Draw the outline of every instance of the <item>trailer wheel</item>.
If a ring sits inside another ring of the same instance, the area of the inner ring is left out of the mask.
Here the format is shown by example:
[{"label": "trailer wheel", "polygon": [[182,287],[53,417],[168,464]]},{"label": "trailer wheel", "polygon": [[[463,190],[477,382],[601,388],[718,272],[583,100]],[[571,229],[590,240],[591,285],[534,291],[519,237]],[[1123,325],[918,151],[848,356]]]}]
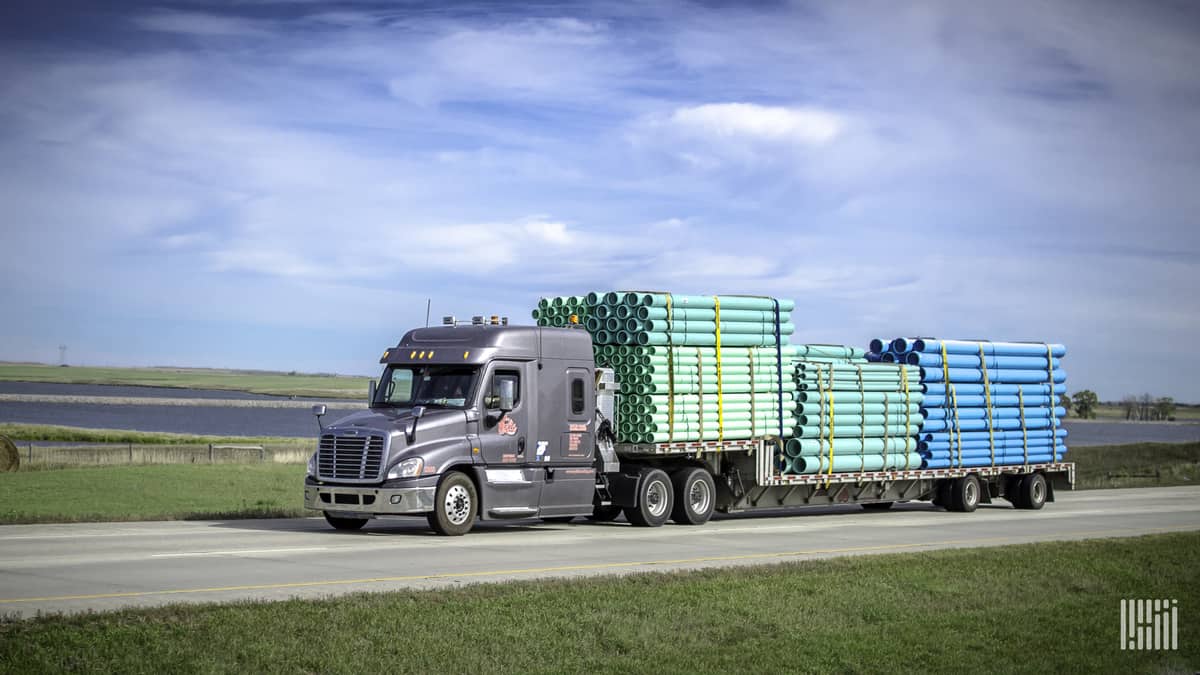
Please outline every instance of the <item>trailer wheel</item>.
[{"label": "trailer wheel", "polygon": [[342,531],[355,531],[359,530],[367,523],[368,519],[362,518],[350,518],[333,516],[328,512],[324,512],[324,516],[328,523],[335,529]]},{"label": "trailer wheel", "polygon": [[980,485],[978,480],[973,474],[955,479],[950,485],[949,504],[950,510],[958,512],[972,512],[976,510],[980,500]]},{"label": "trailer wheel", "polygon": [[467,533],[474,525],[478,508],[478,501],[475,486],[467,476],[460,472],[455,471],[445,475],[435,492],[434,509],[427,517],[430,527],[440,534],[448,536],[458,536]]},{"label": "trailer wheel", "polygon": [[625,508],[624,512],[627,520],[634,525],[646,527],[658,527],[665,523],[672,511],[672,488],[670,479],[666,473],[658,469],[644,469],[637,489],[637,506]]},{"label": "trailer wheel", "polygon": [[1044,476],[1039,473],[1031,473],[1021,478],[1017,488],[1017,493],[1020,502],[1014,503],[1017,508],[1039,510],[1044,506],[1047,496],[1047,486]]},{"label": "trailer wheel", "polygon": [[615,505],[595,505],[593,513],[587,518],[594,522],[610,522],[616,519],[622,512],[622,507]]},{"label": "trailer wheel", "polygon": [[682,469],[672,474],[672,481],[674,485],[674,504],[671,515],[673,521],[680,524],[695,525],[702,525],[711,518],[715,505],[715,484],[709,472],[702,468],[693,467]]},{"label": "trailer wheel", "polygon": [[883,511],[891,509],[894,503],[890,501],[886,501],[884,502],[873,502],[860,504],[863,508],[863,509],[871,511]]}]

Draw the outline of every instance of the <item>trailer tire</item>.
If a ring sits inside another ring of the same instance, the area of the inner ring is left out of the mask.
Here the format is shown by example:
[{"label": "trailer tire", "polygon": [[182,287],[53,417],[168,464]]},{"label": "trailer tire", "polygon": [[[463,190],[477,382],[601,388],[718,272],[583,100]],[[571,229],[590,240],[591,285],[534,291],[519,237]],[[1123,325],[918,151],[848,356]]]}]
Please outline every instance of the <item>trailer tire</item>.
[{"label": "trailer tire", "polygon": [[368,519],[362,518],[350,518],[334,516],[328,512],[324,512],[324,516],[328,523],[335,529],[341,531],[355,531],[359,530],[366,524]]},{"label": "trailer tire", "polygon": [[714,511],[716,490],[714,481],[708,471],[702,468],[690,467],[674,472],[671,477],[674,485],[674,504],[670,518],[678,524],[699,525],[706,523],[711,517]]},{"label": "trailer tire", "polygon": [[627,520],[635,526],[656,527],[663,525],[671,515],[673,494],[671,480],[665,472],[659,469],[643,469],[637,488],[637,506],[624,508],[624,513]]},{"label": "trailer tire", "polygon": [[473,482],[463,473],[456,471],[445,474],[435,493],[434,510],[426,516],[431,529],[444,536],[461,536],[472,529],[478,512],[478,501],[477,492]]},{"label": "trailer tire", "polygon": [[587,518],[594,522],[610,522],[616,519],[622,512],[622,507],[615,505],[595,505],[592,514]]},{"label": "trailer tire", "polygon": [[951,511],[967,513],[975,511],[980,501],[980,483],[974,475],[969,475],[952,480],[949,497],[949,507]]},{"label": "trailer tire", "polygon": [[863,509],[871,511],[885,511],[891,509],[895,502],[887,501],[884,502],[878,502],[862,503],[861,505]]},{"label": "trailer tire", "polygon": [[1045,504],[1048,492],[1045,477],[1039,473],[1031,473],[1021,478],[1017,490],[1020,502],[1015,504],[1017,508],[1033,510],[1040,510]]}]

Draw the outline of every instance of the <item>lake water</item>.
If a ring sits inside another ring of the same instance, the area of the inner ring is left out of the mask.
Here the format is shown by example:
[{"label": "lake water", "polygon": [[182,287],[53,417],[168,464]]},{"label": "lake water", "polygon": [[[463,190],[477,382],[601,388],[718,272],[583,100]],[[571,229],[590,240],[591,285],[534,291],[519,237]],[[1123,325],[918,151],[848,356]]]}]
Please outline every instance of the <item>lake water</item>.
[{"label": "lake water", "polygon": [[[236,436],[273,436],[315,438],[318,431],[315,419],[307,408],[266,408],[183,406],[68,404],[0,401],[0,422],[65,425],[78,427]],[[1065,422],[1065,428],[1069,431],[1068,446],[1106,445],[1142,442],[1177,442],[1200,441],[1200,424],[1079,422]],[[55,395],[227,399],[280,399],[276,397],[223,391],[175,389],[169,388],[0,382],[0,393]],[[353,412],[353,408],[331,408],[323,420],[328,423]]]}]

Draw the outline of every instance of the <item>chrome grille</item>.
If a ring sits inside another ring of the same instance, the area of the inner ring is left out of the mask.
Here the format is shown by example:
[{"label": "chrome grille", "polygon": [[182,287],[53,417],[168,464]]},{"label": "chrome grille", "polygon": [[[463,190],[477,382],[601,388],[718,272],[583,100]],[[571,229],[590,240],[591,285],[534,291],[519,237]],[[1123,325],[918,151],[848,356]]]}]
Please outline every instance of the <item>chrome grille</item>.
[{"label": "chrome grille", "polygon": [[379,480],[384,455],[385,439],[382,435],[357,436],[326,434],[320,437],[318,457],[318,474],[320,478],[334,480]]}]

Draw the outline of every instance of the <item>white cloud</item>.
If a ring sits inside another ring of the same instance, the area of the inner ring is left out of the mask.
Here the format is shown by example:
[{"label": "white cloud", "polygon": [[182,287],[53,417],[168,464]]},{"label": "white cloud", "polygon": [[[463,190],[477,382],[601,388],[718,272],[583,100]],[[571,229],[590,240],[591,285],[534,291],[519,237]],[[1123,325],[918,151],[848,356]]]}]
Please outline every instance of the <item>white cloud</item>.
[{"label": "white cloud", "polygon": [[146,30],[202,37],[262,38],[270,36],[270,32],[250,20],[199,12],[171,10],[160,10],[134,19],[135,24]]},{"label": "white cloud", "polygon": [[701,135],[710,135],[723,138],[738,137],[756,140],[793,142],[810,145],[824,145],[835,139],[847,125],[843,116],[827,111],[813,108],[767,106],[750,103],[715,103],[677,109],[670,117],[670,123],[687,131]]}]

